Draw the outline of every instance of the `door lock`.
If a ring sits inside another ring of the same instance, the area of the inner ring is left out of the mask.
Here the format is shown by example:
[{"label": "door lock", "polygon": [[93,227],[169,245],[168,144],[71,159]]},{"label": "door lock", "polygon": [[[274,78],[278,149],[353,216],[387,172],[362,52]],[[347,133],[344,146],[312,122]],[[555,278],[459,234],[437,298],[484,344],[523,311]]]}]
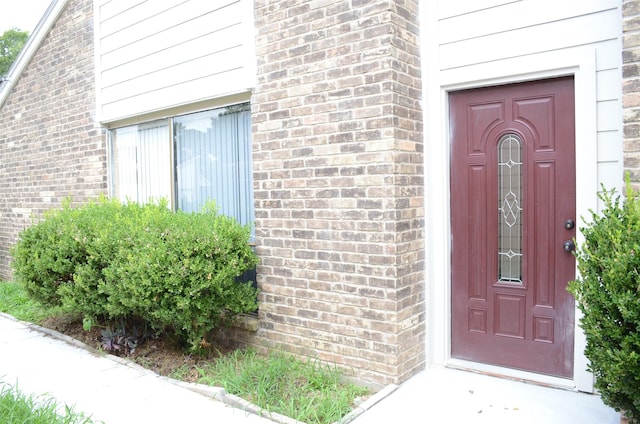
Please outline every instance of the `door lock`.
[{"label": "door lock", "polygon": [[568,252],[570,252],[574,251],[576,247],[574,242],[571,240],[566,240],[563,245],[563,249]]},{"label": "door lock", "polygon": [[565,227],[567,230],[571,230],[575,227],[575,223],[574,220],[570,219],[567,219],[565,222]]}]

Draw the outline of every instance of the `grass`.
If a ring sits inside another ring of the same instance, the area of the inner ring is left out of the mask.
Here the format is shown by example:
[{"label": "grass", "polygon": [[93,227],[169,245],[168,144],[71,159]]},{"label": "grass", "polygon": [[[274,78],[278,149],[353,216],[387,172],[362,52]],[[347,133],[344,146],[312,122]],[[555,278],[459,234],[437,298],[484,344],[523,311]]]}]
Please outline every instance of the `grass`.
[{"label": "grass", "polygon": [[0,382],[0,422],[4,424],[92,424],[91,419],[82,414],[75,412],[65,404],[64,407],[64,413],[60,414],[58,411],[62,409],[54,399],[42,396],[26,396],[15,388],[7,385],[2,386]]},{"label": "grass", "polygon": [[[267,356],[261,355],[251,349],[234,351],[197,368],[200,383],[224,387],[227,392],[238,396],[270,412],[275,412],[311,424],[328,424],[337,421],[352,410],[355,400],[360,396],[367,395],[368,389],[344,381],[343,376],[339,369],[315,361],[307,362],[281,352],[273,352]],[[38,323],[47,318],[62,313],[60,309],[47,308],[28,298],[25,291],[18,283],[0,283],[0,311],[12,315],[21,320]],[[173,372],[170,376],[177,379],[185,379],[190,370],[186,366]],[[0,418],[0,423],[6,422]]]},{"label": "grass", "polygon": [[241,397],[270,412],[275,412],[311,424],[331,423],[339,420],[351,410],[355,399],[359,396],[367,394],[368,390],[354,384],[344,382],[342,374],[337,368],[315,362],[303,361],[283,352],[273,352],[267,356],[261,356],[253,349],[235,351],[199,369],[200,383],[224,387],[227,392]]},{"label": "grass", "polygon": [[0,282],[0,312],[8,313],[18,319],[38,324],[47,318],[61,313],[61,308],[48,308],[43,306],[38,302],[29,298],[25,290],[20,284],[13,282]]}]

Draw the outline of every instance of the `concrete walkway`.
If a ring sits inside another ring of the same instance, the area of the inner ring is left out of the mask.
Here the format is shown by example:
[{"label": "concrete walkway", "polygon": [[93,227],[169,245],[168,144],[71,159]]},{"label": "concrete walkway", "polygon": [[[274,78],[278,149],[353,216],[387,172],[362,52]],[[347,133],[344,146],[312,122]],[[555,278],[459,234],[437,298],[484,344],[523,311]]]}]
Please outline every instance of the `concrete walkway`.
[{"label": "concrete walkway", "polygon": [[409,380],[388,396],[355,419],[352,424],[403,423],[426,423],[430,424],[451,423],[474,424],[478,423],[497,424],[620,424],[620,416],[612,409],[604,405],[599,396],[559,389],[551,388],[441,367],[435,367],[422,372]]},{"label": "concrete walkway", "polygon": [[21,393],[52,396],[62,406],[67,405],[90,416],[96,423],[103,422],[107,424],[148,423],[160,424],[165,423],[271,423],[275,422],[229,405],[210,396],[226,398],[224,392],[213,390],[208,396],[176,384],[149,371],[112,356],[99,353],[91,349],[81,348],[82,344],[57,333],[21,322],[5,314],[0,314],[0,382],[18,387]]}]

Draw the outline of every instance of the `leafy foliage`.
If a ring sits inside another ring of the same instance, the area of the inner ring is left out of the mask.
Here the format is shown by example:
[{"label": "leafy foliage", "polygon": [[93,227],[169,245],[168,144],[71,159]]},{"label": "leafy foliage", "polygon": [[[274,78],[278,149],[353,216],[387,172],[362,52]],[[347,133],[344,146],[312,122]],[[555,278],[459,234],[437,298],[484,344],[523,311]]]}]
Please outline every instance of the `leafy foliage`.
[{"label": "leafy foliage", "polygon": [[94,317],[113,322],[141,319],[157,332],[168,332],[182,339],[193,350],[198,350],[207,333],[214,328],[231,322],[238,314],[256,310],[256,290],[248,283],[238,283],[235,278],[256,265],[257,257],[249,245],[249,228],[241,226],[232,218],[218,214],[211,204],[199,213],[171,212],[164,203],[141,205],[133,203],[124,204],[102,198],[74,209],[68,201],[62,209],[49,211],[43,220],[23,231],[12,251],[14,276],[36,300],[51,305],[62,305],[66,309],[83,314],[89,327]]},{"label": "leafy foliage", "polygon": [[591,222],[581,230],[585,237],[585,242],[576,252],[580,277],[569,285],[569,289],[576,299],[583,316],[580,323],[585,333],[587,342],[585,354],[590,361],[589,368],[596,377],[595,387],[600,391],[604,402],[615,409],[624,411],[629,419],[637,423],[640,419],[640,200],[627,181],[626,199],[622,200],[612,191],[604,191],[601,197],[605,207],[601,214],[592,213]]},{"label": "leafy foliage", "polygon": [[28,38],[29,33],[15,28],[13,28],[4,32],[0,37],[0,77],[6,74],[20,52]]}]

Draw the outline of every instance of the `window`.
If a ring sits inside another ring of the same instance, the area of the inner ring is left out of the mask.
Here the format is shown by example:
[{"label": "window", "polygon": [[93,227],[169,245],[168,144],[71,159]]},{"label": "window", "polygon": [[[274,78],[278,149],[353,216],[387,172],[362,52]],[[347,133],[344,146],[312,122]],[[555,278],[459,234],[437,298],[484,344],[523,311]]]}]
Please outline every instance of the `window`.
[{"label": "window", "polygon": [[522,183],[522,142],[516,134],[505,134],[498,142],[498,237],[498,276],[500,282],[522,284],[522,216],[523,212],[522,205],[523,190]]},{"label": "window", "polygon": [[250,109],[247,103],[111,130],[110,134],[112,195],[120,199],[144,203],[155,199],[166,198],[174,210],[178,209],[190,212],[199,210],[207,201],[214,200],[222,213],[235,218],[243,225],[253,224],[254,216],[252,179]]}]

